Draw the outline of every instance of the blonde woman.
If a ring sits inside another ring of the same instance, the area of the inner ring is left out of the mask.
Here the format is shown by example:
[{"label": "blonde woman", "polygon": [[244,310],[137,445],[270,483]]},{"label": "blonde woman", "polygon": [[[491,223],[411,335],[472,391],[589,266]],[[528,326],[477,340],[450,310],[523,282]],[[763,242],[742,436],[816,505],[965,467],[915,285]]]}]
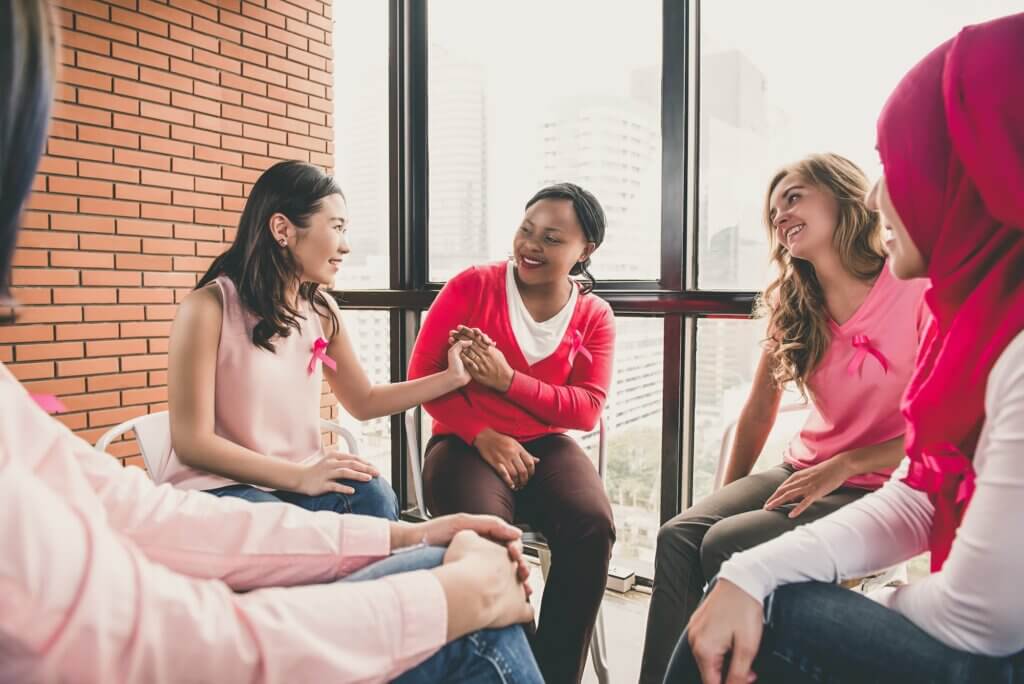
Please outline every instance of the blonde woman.
[{"label": "blonde woman", "polygon": [[[767,319],[767,335],[750,394],[740,414],[735,440],[726,469],[723,488],[666,523],[659,532],[654,584],[640,681],[661,682],[673,649],[708,584],[731,554],[752,547],[837,510],[882,485],[903,456],[904,423],[898,406],[913,369],[920,328],[925,280],[899,281],[886,269],[878,214],[867,207],[868,179],[854,163],[836,154],[813,155],[778,171],[769,183],[764,216],[778,277],[764,290],[759,307]],[[781,465],[750,475],[777,415],[783,386],[790,382],[811,399],[814,407],[800,432],[788,445]]]}]

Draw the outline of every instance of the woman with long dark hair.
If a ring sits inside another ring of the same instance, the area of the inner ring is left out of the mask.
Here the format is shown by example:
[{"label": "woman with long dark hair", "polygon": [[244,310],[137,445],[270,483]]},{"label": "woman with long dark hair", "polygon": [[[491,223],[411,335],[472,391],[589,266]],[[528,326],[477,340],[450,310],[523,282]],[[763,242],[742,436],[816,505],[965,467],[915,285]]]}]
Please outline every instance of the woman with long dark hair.
[{"label": "woman with long dark hair", "polygon": [[174,457],[158,479],[182,487],[259,502],[280,500],[315,510],[359,513],[397,520],[398,506],[392,489],[372,465],[350,454],[322,447],[319,424],[322,378],[326,379],[343,407],[362,421],[399,412],[457,389],[470,380],[455,349],[448,355],[446,367],[431,376],[406,383],[371,385],[359,362],[335,301],[321,289],[331,286],[349,248],[347,204],[339,186],[319,169],[304,162],[288,161],[274,164],[254,183],[241,216],[235,241],[213,264],[179,308],[171,334],[169,352],[169,403]]},{"label": "woman with long dark hair", "polygon": [[[86,682],[139,681],[398,682],[405,684],[450,681],[538,684],[541,679],[521,628],[513,624],[532,620],[518,531],[493,517],[450,516],[415,525],[353,515],[321,515],[280,503],[257,505],[154,484],[139,468],[121,466],[44,413],[4,365],[0,363],[0,613],[0,682]],[[8,284],[20,219],[45,142],[56,68],[55,29],[48,5],[41,0],[0,1],[0,299],[6,319],[15,317]]]}]

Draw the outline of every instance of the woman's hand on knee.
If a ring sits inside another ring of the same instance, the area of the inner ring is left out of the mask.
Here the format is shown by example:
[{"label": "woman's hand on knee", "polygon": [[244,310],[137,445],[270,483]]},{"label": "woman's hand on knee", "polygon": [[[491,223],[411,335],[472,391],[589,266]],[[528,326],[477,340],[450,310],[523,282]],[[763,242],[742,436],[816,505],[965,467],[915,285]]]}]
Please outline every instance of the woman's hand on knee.
[{"label": "woman's hand on knee", "polygon": [[333,492],[345,494],[352,494],[356,491],[350,486],[338,482],[338,480],[347,480],[361,482],[367,482],[379,475],[379,471],[370,464],[352,455],[332,450],[320,459],[301,467],[297,484],[293,491],[312,496]]},{"label": "woman's hand on knee", "polygon": [[518,441],[513,438],[488,428],[480,432],[474,441],[474,445],[482,457],[498,474],[511,489],[517,490],[525,486],[534,473],[536,464],[539,460],[526,451]]},{"label": "woman's hand on knee", "polygon": [[[751,667],[760,645],[763,631],[763,609],[761,604],[737,586],[726,580],[719,580],[691,618],[686,633],[690,648],[701,674],[703,684],[747,684],[756,680],[756,676]],[[728,661],[728,674],[723,670]]]}]

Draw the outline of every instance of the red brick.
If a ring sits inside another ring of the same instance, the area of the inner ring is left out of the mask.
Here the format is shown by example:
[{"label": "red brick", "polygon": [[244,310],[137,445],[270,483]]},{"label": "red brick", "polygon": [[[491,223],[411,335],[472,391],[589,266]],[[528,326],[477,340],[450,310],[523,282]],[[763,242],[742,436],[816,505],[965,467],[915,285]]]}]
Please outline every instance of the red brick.
[{"label": "red brick", "polygon": [[79,15],[76,20],[75,29],[78,32],[82,32],[95,35],[124,43],[135,44],[137,40],[137,34],[135,30],[107,21],[99,21],[93,18]]},{"label": "red brick", "polygon": [[317,83],[313,83],[308,80],[289,75],[287,79],[287,87],[292,91],[301,93],[305,93],[311,96],[324,99],[327,95],[327,89],[322,85]]},{"label": "red brick", "polygon": [[15,252],[11,265],[14,267],[44,267],[48,265],[47,252],[42,250],[32,250],[20,249]]},{"label": "red brick", "polygon": [[267,143],[260,140],[253,140],[243,137],[225,136],[222,139],[222,146],[227,149],[248,153],[267,156]]},{"label": "red brick", "polygon": [[[300,106],[312,106],[310,97],[308,95],[298,91],[290,85],[287,89],[274,85],[268,85],[268,97],[284,102],[294,104]],[[294,77],[288,76],[289,83],[295,80]],[[329,109],[333,112],[333,103]]]},{"label": "red brick", "polygon": [[156,138],[148,136],[144,136],[141,140],[143,150],[154,152],[165,155],[174,156],[179,156],[189,158],[193,156],[193,148],[191,144],[175,140],[170,140],[163,138]]},{"label": "red brick", "polygon": [[193,79],[159,70],[143,67],[140,69],[140,81],[144,83],[164,87],[189,93],[193,92]]},{"label": "red brick", "polygon": [[146,386],[147,377],[145,372],[135,372],[110,375],[105,375],[95,376],[87,378],[88,391],[93,392],[115,389],[136,388]]},{"label": "red brick", "polygon": [[262,22],[227,11],[222,10],[219,15],[220,23],[251,33],[262,36],[266,35],[267,26]]},{"label": "red brick", "polygon": [[[106,74],[120,76],[127,78],[138,79],[138,66],[121,60],[83,52],[79,52],[77,62],[78,67]],[[117,46],[123,50],[128,46]]]},{"label": "red brick", "polygon": [[[186,43],[195,47],[216,52],[221,42],[215,37],[175,25],[170,27],[170,39],[176,41]],[[200,18],[198,21],[206,21]],[[193,25],[197,21],[194,18]]]},{"label": "red brick", "polygon": [[164,223],[144,216],[147,212],[146,207],[151,205],[143,205],[143,213],[144,217],[142,220],[126,219],[117,219],[117,234],[146,237],[170,237],[174,234],[172,224]]},{"label": "red brick", "polygon": [[[275,159],[296,159],[306,161],[310,161],[310,151],[293,147],[269,144],[268,154]],[[258,163],[256,168],[266,168]]]},{"label": "red brick", "polygon": [[75,288],[55,288],[53,292],[53,300],[55,304],[111,304],[117,302],[116,290],[105,288],[77,287]]},{"label": "red brick", "polygon": [[167,353],[169,348],[169,340],[166,338],[161,338],[157,339],[149,339],[149,352],[161,354]]},{"label": "red brick", "polygon": [[328,72],[310,68],[308,77],[310,81],[320,84],[327,88],[327,92],[330,92],[330,88],[334,86],[334,76]]},{"label": "red brick", "polygon": [[146,16],[136,11],[128,11],[117,8],[112,8],[111,20],[119,24],[130,26],[137,29],[165,37],[168,35],[168,24],[164,21]]},{"label": "red brick", "polygon": [[51,362],[42,362],[38,363],[12,364],[6,366],[18,380],[23,381],[44,378],[52,378],[54,371],[54,364]]},{"label": "red brick", "polygon": [[172,58],[170,69],[173,74],[179,74],[194,79],[215,83],[219,83],[219,76],[221,72],[216,69],[191,62]]},{"label": "red brick", "polygon": [[89,198],[82,198],[80,201],[80,210],[85,213],[133,217],[139,217],[139,205],[135,202],[128,202],[116,200],[104,200]]},{"label": "red brick", "polygon": [[52,192],[58,193],[110,198],[113,197],[113,185],[105,181],[58,177],[51,177],[49,185]]},{"label": "red brick", "polygon": [[170,203],[171,199],[171,192],[165,189],[139,186],[133,185],[117,184],[116,189],[118,199],[157,203]]},{"label": "red brick", "polygon": [[109,18],[109,7],[104,3],[93,0],[64,0],[63,5],[77,14],[86,14],[103,19]]},{"label": "red brick", "polygon": [[205,178],[195,178],[195,191],[225,195],[233,195],[240,196],[244,193],[241,183],[222,180],[218,180]]},{"label": "red brick", "polygon": [[174,270],[179,271],[192,271],[198,273],[205,273],[212,262],[212,258],[206,258],[182,256],[176,256],[174,259]]},{"label": "red brick", "polygon": [[227,57],[240,61],[244,72],[246,65],[256,65],[260,67],[265,67],[267,63],[267,55],[263,52],[246,47],[229,43],[223,43],[221,47],[221,53]]},{"label": "red brick", "polygon": [[165,370],[149,371],[149,382],[150,386],[161,386],[167,384],[167,371]]},{"label": "red brick", "polygon": [[221,166],[218,164],[213,164],[191,160],[175,158],[172,160],[172,169],[174,173],[179,173],[216,178],[220,178]]},{"label": "red brick", "polygon": [[302,49],[307,49],[309,42],[306,37],[297,34],[289,30],[281,29],[271,26],[267,26],[267,37],[274,40]]},{"label": "red brick", "polygon": [[54,340],[54,326],[50,325],[16,325],[12,326],[4,326],[0,327],[0,343],[48,342]]},{"label": "red brick", "polygon": [[24,383],[25,388],[31,393],[46,394],[51,394],[59,396],[67,395],[80,394],[85,392],[86,383],[84,378],[66,378],[64,379],[55,379]]},{"label": "red brick", "polygon": [[[305,62],[301,63],[293,60],[290,56],[286,59],[270,56],[268,59],[268,68],[275,70],[275,72],[281,72],[304,79],[309,77],[310,70]],[[310,58],[323,61],[320,58],[295,48],[289,48],[289,50],[301,54],[309,55]],[[285,85],[283,82],[278,85]]]},{"label": "red brick", "polygon": [[275,3],[274,10],[294,19],[300,21],[306,21],[307,13],[305,9],[299,7],[294,4],[283,1]]},{"label": "red brick", "polygon": [[151,355],[142,355],[123,357],[121,364],[124,371],[167,369],[167,354],[153,354]]},{"label": "red brick", "polygon": [[257,170],[241,168],[230,166],[225,166],[223,175],[224,179],[246,183],[254,183],[259,177],[264,169]]},{"label": "red brick", "polygon": [[104,427],[110,425],[115,425],[148,413],[146,407],[138,406],[130,407],[92,411],[88,414],[90,427]]},{"label": "red brick", "polygon": [[247,138],[269,142],[283,144],[287,144],[287,132],[250,124],[243,125],[244,136]]},{"label": "red brick", "polygon": [[140,252],[140,240],[137,238],[118,236],[92,235],[81,235],[80,241],[82,250],[91,250],[103,252]]},{"label": "red brick", "polygon": [[237,74],[241,74],[241,63],[240,61],[206,51],[197,48],[194,52],[194,58],[197,63],[206,64],[221,71],[226,71]]},{"label": "red brick", "polygon": [[[193,60],[193,48],[171,40],[156,36],[144,33],[139,35],[139,43],[140,47],[151,50],[184,60],[189,61]],[[149,66],[157,66],[154,63]]]},{"label": "red brick", "polygon": [[[73,49],[78,51],[78,55],[86,54],[82,51],[106,55],[110,55],[110,41],[98,37],[72,32],[65,32],[62,38],[63,48],[69,50]],[[74,64],[74,61],[64,63]]]},{"label": "red brick", "polygon": [[223,103],[228,103],[237,105],[241,103],[242,96],[240,92],[198,81],[195,85],[194,95]]},{"label": "red brick", "polygon": [[82,306],[58,306],[48,305],[39,307],[24,307],[19,310],[19,323],[44,323],[77,322],[82,321]]},{"label": "red brick", "polygon": [[178,189],[193,190],[195,187],[195,178],[186,175],[149,170],[143,170],[141,173],[141,182],[146,185]]},{"label": "red brick", "polygon": [[167,271],[171,270],[172,264],[171,257],[167,256],[141,255],[125,254],[115,254],[116,268],[121,269],[158,270]]},{"label": "red brick", "polygon": [[113,158],[112,150],[108,147],[97,145],[61,140],[51,139],[48,144],[48,153],[54,156],[71,157],[81,160],[88,160],[104,162],[111,162]]},{"label": "red brick", "polygon": [[[202,17],[193,17],[192,22],[193,29],[199,32],[235,43],[241,42],[241,33],[237,30],[228,27],[214,21],[209,20]],[[217,50],[215,42],[214,47],[210,47],[202,45],[197,45],[206,49]]]},{"label": "red brick", "polygon": [[225,197],[223,200],[225,210],[241,213],[244,209],[246,202],[244,198],[240,197]]},{"label": "red brick", "polygon": [[173,320],[177,310],[177,305],[173,304],[168,305],[146,305],[146,320]]},{"label": "red brick", "polygon": [[287,118],[296,119],[318,125],[324,125],[326,122],[326,114],[306,108],[293,105],[287,105]]},{"label": "red brick", "polygon": [[121,289],[118,293],[118,299],[119,303],[128,304],[148,304],[152,303],[157,304],[169,304],[174,302],[174,291],[170,289],[151,288],[147,287],[139,289]]},{"label": "red brick", "polygon": [[18,236],[17,244],[19,248],[65,249],[77,249],[78,245],[78,241],[77,236],[58,233],[54,233],[47,231],[40,231],[22,230]]},{"label": "red brick", "polygon": [[146,288],[157,287],[169,287],[186,288],[190,289],[195,285],[196,281],[195,274],[191,273],[158,273],[144,273],[144,281]]},{"label": "red brick", "polygon": [[175,140],[182,140],[203,145],[220,146],[220,136],[216,133],[185,126],[174,125],[172,128],[171,137]]},{"label": "red brick", "polygon": [[[142,205],[142,218],[160,221],[175,221],[192,222],[194,217],[193,209],[189,207],[182,207],[166,204],[151,204],[147,203]],[[163,234],[170,237],[170,231],[166,230]]]},{"label": "red brick", "polygon": [[141,274],[137,272],[119,271],[82,271],[82,285],[91,286],[137,286],[141,285]]},{"label": "red brick", "polygon": [[287,55],[287,46],[276,40],[266,38],[247,33],[243,35],[242,44],[247,47],[257,50],[263,53],[271,54],[283,57]]},{"label": "red brick", "polygon": [[106,373],[117,372],[118,368],[118,363],[116,359],[83,359],[74,361],[65,361],[57,363],[57,375],[61,377],[86,376]]},{"label": "red brick", "polygon": [[226,165],[224,171],[225,177],[228,172],[227,166],[240,166],[243,161],[242,153],[222,149],[215,147],[199,146],[197,145],[195,149],[195,159],[202,161],[214,162]]},{"label": "red brick", "polygon": [[51,218],[53,231],[72,231],[94,233],[114,233],[114,221],[111,217],[101,216],[87,216],[76,214],[53,214]]},{"label": "red brick", "polygon": [[81,413],[76,414],[58,414],[53,417],[71,430],[78,431],[87,425],[87,414]]},{"label": "red brick", "polygon": [[121,305],[114,305],[110,306],[84,306],[84,319],[87,322],[140,320],[144,319],[145,312],[143,306]]},{"label": "red brick", "polygon": [[112,78],[108,75],[83,70],[73,67],[66,67],[61,70],[61,80],[70,84],[98,90],[110,91],[112,88]]},{"label": "red brick", "polygon": [[[63,158],[56,158],[45,156],[40,159],[38,170],[39,173],[66,175],[74,176],[78,174],[78,163],[74,160]],[[23,225],[27,225],[25,222],[30,216],[27,212],[23,217]]]},{"label": "red brick", "polygon": [[228,247],[222,243],[202,242],[196,243],[196,252],[197,256],[218,256]]},{"label": "red brick", "polygon": [[67,252],[51,252],[51,265],[55,267],[100,268],[114,268],[114,259],[112,254],[73,251]]},{"label": "red brick", "polygon": [[120,149],[114,149],[114,161],[120,165],[136,166],[166,171],[170,169],[170,160],[165,156],[139,151]]},{"label": "red brick", "polygon": [[143,337],[164,337],[169,335],[171,324],[168,320],[159,322],[124,322],[120,324],[121,334],[122,338]]},{"label": "red brick", "polygon": [[169,135],[170,127],[168,123],[118,113],[114,115],[114,119],[113,128],[118,129],[165,137]]},{"label": "red brick", "polygon": [[69,412],[76,412],[115,407],[120,406],[120,392],[95,393],[61,397],[62,401],[67,408]]},{"label": "red brick", "polygon": [[[256,6],[251,3],[243,3],[241,8],[243,16],[249,17],[257,21],[275,26],[279,28],[285,28],[287,19],[276,11],[270,11],[261,7]],[[282,3],[278,2],[273,4],[273,10],[280,10]]]},{"label": "red brick", "polygon": [[248,93],[243,93],[243,107],[250,109],[254,109],[282,116],[286,115],[288,105],[284,102],[272,99],[262,97]]},{"label": "red brick", "polygon": [[121,79],[116,79],[114,85],[114,92],[121,95],[147,100],[166,105],[170,104],[170,91],[164,88],[158,87],[135,81],[129,81]]},{"label": "red brick", "polygon": [[94,107],[100,109],[106,109],[131,114],[139,114],[139,104],[137,100],[103,92],[83,89],[80,94],[79,102],[84,105]]},{"label": "red brick", "polygon": [[52,342],[43,344],[18,344],[17,349],[17,361],[26,361],[55,360],[59,358],[82,358],[82,342]]},{"label": "red brick", "polygon": [[194,243],[186,240],[176,240],[144,239],[142,242],[143,253],[150,254],[186,255],[191,256],[195,254]]},{"label": "red brick", "polygon": [[79,134],[78,136],[81,141],[98,143],[134,149],[139,148],[139,136],[133,133],[89,126],[78,125]]},{"label": "red brick", "polygon": [[117,338],[118,333],[118,327],[116,323],[108,323],[90,324],[81,323],[77,324],[61,324],[56,326],[56,336],[58,340],[83,340]]},{"label": "red brick", "polygon": [[89,358],[103,357],[108,356],[119,356],[131,354],[145,354],[148,350],[145,340],[137,339],[115,339],[113,340],[91,341],[86,343],[86,353]]},{"label": "red brick", "polygon": [[260,96],[266,96],[267,87],[265,83],[252,79],[228,73],[224,73],[221,78],[221,82],[223,86],[241,91],[246,92]]},{"label": "red brick", "polygon": [[78,167],[79,175],[84,177],[97,178],[114,181],[131,182],[138,182],[139,178],[139,170],[116,165],[82,161],[78,163]]},{"label": "red brick", "polygon": [[[176,105],[171,107],[149,102],[141,102],[141,112],[143,116],[172,123],[176,123],[186,125],[193,125],[194,117],[192,113],[179,110]],[[174,100],[174,96],[181,96],[183,94],[176,91],[172,93],[172,103]]]},{"label": "red brick", "polygon": [[123,403],[127,405],[144,404],[167,401],[167,394],[168,390],[166,386],[164,387],[159,387],[143,389],[131,390],[123,392]]},{"label": "red brick", "polygon": [[[223,107],[222,109],[222,117],[213,117],[203,114],[197,113],[195,116],[195,126],[198,128],[234,135],[241,135],[242,131],[242,124],[238,122],[226,120],[223,116]],[[225,105],[225,107],[231,108],[231,105]]]},{"label": "red brick", "polygon": [[291,33],[306,37],[310,40],[322,43],[326,43],[326,35],[324,31],[292,18],[287,18],[286,30]]},{"label": "red brick", "polygon": [[[191,13],[171,8],[165,5],[149,0],[140,0],[138,11],[144,14],[156,17],[165,21],[178,24],[186,27],[191,25]],[[188,4],[191,6],[198,3],[192,2]]]},{"label": "red brick", "polygon": [[233,212],[220,211],[205,209],[195,209],[195,222],[200,224],[228,226],[237,225],[238,215]]}]

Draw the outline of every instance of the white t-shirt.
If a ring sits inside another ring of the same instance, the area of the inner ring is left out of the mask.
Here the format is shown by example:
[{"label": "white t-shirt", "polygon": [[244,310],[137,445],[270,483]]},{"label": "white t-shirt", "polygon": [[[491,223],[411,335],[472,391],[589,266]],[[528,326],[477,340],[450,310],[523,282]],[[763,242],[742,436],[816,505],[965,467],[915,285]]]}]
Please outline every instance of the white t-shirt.
[{"label": "white t-shirt", "polygon": [[578,299],[578,287],[573,283],[568,301],[558,313],[548,320],[541,322],[535,321],[527,309],[516,284],[514,263],[509,262],[506,269],[506,284],[510,323],[517,343],[529,365],[533,365],[552,354],[564,338]]},{"label": "white t-shirt", "polygon": [[[988,376],[985,400],[985,420],[973,461],[977,487],[956,535],[949,555],[940,571],[909,585],[874,593],[873,598],[908,618],[925,632],[954,649],[1001,658],[1024,650],[1024,591],[1020,590],[1024,569],[1024,546],[1021,542],[1021,530],[1024,525],[1024,331],[1005,348]],[[805,581],[833,582],[860,576],[912,557],[927,550],[934,509],[927,495],[902,483],[909,464],[906,459],[881,489],[822,519],[731,557],[722,567],[719,577],[731,581],[760,602],[778,586]]]}]

